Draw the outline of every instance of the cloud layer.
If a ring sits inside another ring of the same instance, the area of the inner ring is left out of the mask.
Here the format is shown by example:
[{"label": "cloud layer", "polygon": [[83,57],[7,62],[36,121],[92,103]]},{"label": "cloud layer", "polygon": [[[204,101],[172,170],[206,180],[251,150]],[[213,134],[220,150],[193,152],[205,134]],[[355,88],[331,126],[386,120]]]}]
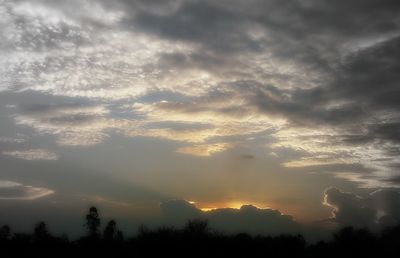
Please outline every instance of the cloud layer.
[{"label": "cloud layer", "polygon": [[53,152],[47,150],[41,149],[29,149],[27,150],[3,151],[2,154],[8,156],[9,156],[20,159],[29,160],[56,160],[59,158],[57,154]]},{"label": "cloud layer", "polygon": [[[151,3],[143,1],[73,1],[67,4],[60,1],[11,1],[3,0],[0,7],[3,38],[0,51],[4,57],[0,69],[2,80],[0,88],[4,91],[31,91],[71,98],[85,98],[98,103],[89,107],[64,106],[30,107],[31,113],[22,112],[15,115],[15,123],[31,127],[42,134],[56,135],[59,145],[90,146],[103,142],[113,129],[127,136],[148,136],[181,142],[185,145],[176,151],[183,154],[207,156],[247,144],[247,138],[263,134],[274,138],[274,145],[268,145],[266,152],[286,148],[305,153],[296,159],[283,162],[286,167],[307,167],[317,164],[343,165],[341,177],[369,187],[396,185],[397,171],[391,165],[397,164],[399,150],[398,83],[400,22],[396,14],[400,7],[395,1],[358,1],[349,3],[342,1],[296,1],[284,4],[274,0],[266,1],[253,0],[246,4],[239,1],[166,1]],[[367,178],[355,170],[345,170],[348,164],[364,166],[371,171]],[[172,123],[184,125],[184,130],[170,127]],[[103,104],[113,104],[114,111]]]},{"label": "cloud layer", "polygon": [[39,187],[34,187],[29,185],[25,185],[20,183],[9,181],[0,181],[0,200],[33,200],[41,198],[50,195],[54,193],[54,191],[50,189]]}]

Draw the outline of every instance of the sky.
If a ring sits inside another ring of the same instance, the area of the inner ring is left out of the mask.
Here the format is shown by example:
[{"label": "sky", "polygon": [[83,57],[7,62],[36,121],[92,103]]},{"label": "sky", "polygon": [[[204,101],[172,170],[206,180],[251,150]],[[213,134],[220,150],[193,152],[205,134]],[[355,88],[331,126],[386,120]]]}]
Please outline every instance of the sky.
[{"label": "sky", "polygon": [[400,2],[395,0],[295,0],[289,1],[267,0],[157,0],[153,1],[137,0],[0,0],[0,223],[8,223],[18,230],[29,230],[37,220],[45,219],[55,231],[76,234],[82,230],[82,218],[88,207],[95,204],[104,219],[115,218],[127,229],[143,223],[151,225],[184,223],[188,218],[201,217],[222,230],[273,234],[319,228],[335,228],[347,225],[377,229],[400,222],[400,15]]}]

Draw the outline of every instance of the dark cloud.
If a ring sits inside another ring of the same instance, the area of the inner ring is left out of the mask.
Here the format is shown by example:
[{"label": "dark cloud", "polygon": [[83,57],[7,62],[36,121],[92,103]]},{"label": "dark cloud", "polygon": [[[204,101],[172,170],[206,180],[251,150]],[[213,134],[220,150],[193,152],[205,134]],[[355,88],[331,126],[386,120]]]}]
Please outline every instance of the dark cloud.
[{"label": "dark cloud", "polygon": [[250,154],[245,154],[241,155],[241,158],[247,160],[252,160],[256,158],[254,155]]},{"label": "dark cloud", "polygon": [[[166,62],[171,62],[179,66],[185,63],[195,66],[199,65],[208,70],[214,70],[218,63],[224,62],[220,69],[226,69],[233,57],[248,52],[269,52],[278,59],[291,60],[324,72],[331,72],[338,66],[340,53],[343,42],[369,38],[398,32],[400,22],[396,19],[399,6],[395,1],[357,1],[353,3],[321,1],[295,1],[283,4],[279,1],[251,1],[245,4],[239,1],[192,1],[167,1],[163,3],[147,4],[140,1],[122,1],[128,9],[123,25],[170,40],[188,42],[192,43],[200,47],[196,54],[184,55],[177,53],[164,55]],[[259,31],[263,36],[255,37],[253,31]],[[240,65],[240,60],[234,60],[235,66]]]},{"label": "dark cloud", "polygon": [[[347,56],[343,64],[340,58],[339,51],[341,42],[360,37],[360,38],[388,32],[398,32],[399,24],[396,13],[400,6],[396,1],[371,1],[344,2],[314,1],[303,2],[299,1],[283,4],[279,1],[253,1],[245,7],[239,3],[228,5],[224,2],[216,3],[205,1],[184,1],[176,11],[168,15],[151,15],[145,12],[135,15],[133,23],[146,31],[175,40],[188,40],[205,45],[207,50],[219,44],[226,49],[244,50],[249,48],[241,46],[235,48],[231,45],[243,42],[242,38],[249,37],[240,25],[251,23],[262,24],[264,30],[272,30],[277,42],[272,48],[274,53],[280,58],[296,59],[296,53],[309,55],[307,62],[317,64],[323,59],[335,67],[326,71],[334,80],[333,85],[325,89],[325,85],[309,90],[300,90],[285,92],[272,86],[265,87],[254,81],[238,83],[255,85],[245,89],[251,94],[249,103],[257,106],[263,111],[273,114],[279,114],[301,123],[309,121],[334,124],[362,119],[368,115],[367,107],[373,109],[377,106],[384,109],[397,108],[398,90],[396,86],[399,81],[398,69],[399,49],[398,38],[389,39],[370,48],[359,50]],[[209,56],[205,50],[190,56],[177,53],[166,54],[163,61],[173,66],[200,66],[204,67],[229,66],[229,63],[219,63],[222,49],[216,54]],[[319,47],[327,51],[324,46],[326,42],[321,42],[318,37],[327,37],[336,44],[335,56],[326,59],[323,51],[314,53]],[[350,103],[329,108],[325,104],[347,99]],[[279,48],[292,52],[285,55]],[[263,50],[268,51],[270,46],[266,43]],[[189,61],[196,57],[201,63]],[[229,34],[239,38],[230,39]],[[298,42],[299,34],[304,38]],[[282,42],[280,37],[284,37],[287,40]],[[313,41],[307,39],[314,35]]]},{"label": "dark cloud", "polygon": [[400,122],[383,122],[385,123],[368,125],[365,128],[365,132],[362,134],[348,135],[343,137],[343,140],[351,144],[360,144],[372,142],[377,141],[383,143],[386,141],[389,141],[398,144],[400,141]]},{"label": "dark cloud", "polygon": [[184,200],[172,200],[165,202],[161,203],[160,207],[166,219],[171,222],[176,223],[184,223],[189,219],[202,217],[202,211],[198,209],[195,205],[188,202]]},{"label": "dark cloud", "polygon": [[369,227],[373,226],[376,222],[376,210],[368,208],[365,204],[365,200],[362,198],[352,193],[347,193],[340,190],[336,188],[330,188],[325,191],[325,203],[330,206],[334,208],[332,213],[335,221],[341,225],[346,226]]},{"label": "dark cloud", "polygon": [[341,226],[369,227],[373,229],[379,227],[383,227],[398,224],[400,221],[400,194],[398,190],[388,189],[382,189],[372,192],[366,197],[358,196],[352,193],[342,191],[336,188],[330,188],[325,191],[325,204],[333,208],[333,216],[332,220],[336,222]]},{"label": "dark cloud", "polygon": [[312,165],[304,166],[296,168],[289,168],[292,170],[300,172],[300,171],[311,172],[320,172],[339,173],[343,173],[341,172],[348,173],[354,173],[367,175],[375,171],[374,169],[366,167],[364,165],[357,163],[350,164],[336,163],[337,164],[332,164]]},{"label": "dark cloud", "polygon": [[387,189],[381,189],[371,193],[372,205],[377,208],[378,211],[381,212],[381,216],[379,217],[379,221],[383,226],[398,224],[400,221],[400,195],[399,191],[395,190]]},{"label": "dark cloud", "polygon": [[173,200],[161,203],[161,208],[167,223],[171,223],[175,225],[180,225],[191,219],[206,219],[213,228],[227,232],[248,232],[254,234],[268,234],[273,235],[285,233],[298,233],[302,230],[300,226],[290,215],[284,215],[278,211],[268,208],[264,209],[249,205],[243,205],[240,209],[228,208],[220,208],[207,211],[202,211],[195,206],[195,205],[183,200]]},{"label": "dark cloud", "polygon": [[223,52],[242,51],[243,49],[259,49],[257,42],[249,38],[244,32],[246,27],[243,26],[242,14],[234,12],[225,6],[209,1],[182,1],[182,3],[176,11],[172,12],[167,15],[154,13],[144,9],[140,13],[135,13],[133,17],[125,21],[125,22],[148,33],[152,33],[171,40],[181,40],[196,43],[200,43],[207,51]]},{"label": "dark cloud", "polygon": [[399,97],[400,91],[397,86],[400,81],[400,76],[398,72],[400,65],[398,61],[400,57],[400,37],[396,37],[373,46],[356,52],[348,56],[338,72],[338,79],[330,88],[330,94],[335,97],[347,99],[355,102],[359,105],[365,106],[371,109],[389,109],[398,110],[399,104],[397,100]]}]

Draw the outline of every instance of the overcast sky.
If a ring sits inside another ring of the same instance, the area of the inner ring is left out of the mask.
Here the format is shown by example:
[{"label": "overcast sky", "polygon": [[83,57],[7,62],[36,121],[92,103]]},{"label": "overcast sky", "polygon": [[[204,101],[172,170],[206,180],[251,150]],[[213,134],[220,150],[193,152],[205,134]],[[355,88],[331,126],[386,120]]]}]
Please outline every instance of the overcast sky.
[{"label": "overcast sky", "polygon": [[[113,217],[132,224],[159,221],[184,220],[194,216],[206,218],[219,228],[252,232],[257,229],[269,233],[294,231],[306,223],[365,226],[375,228],[400,221],[400,18],[400,2],[395,0],[294,0],[290,1],[268,0],[198,0],[114,0],[0,0],[0,221],[25,229],[41,218],[53,221],[53,228],[69,231],[67,225],[79,222],[89,204],[99,206],[107,219]],[[248,221],[239,227],[237,221]]]}]

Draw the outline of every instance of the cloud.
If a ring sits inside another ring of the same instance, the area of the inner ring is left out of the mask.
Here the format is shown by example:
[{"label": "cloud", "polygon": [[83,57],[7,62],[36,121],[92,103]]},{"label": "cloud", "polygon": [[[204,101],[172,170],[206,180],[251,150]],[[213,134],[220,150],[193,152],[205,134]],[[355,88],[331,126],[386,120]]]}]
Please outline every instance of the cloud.
[{"label": "cloud", "polygon": [[41,134],[57,135],[57,141],[60,145],[73,146],[89,146],[101,143],[109,135],[104,131],[111,129],[119,128],[123,123],[123,121],[109,119],[105,116],[110,112],[103,106],[91,106],[71,104],[59,104],[55,105],[37,105],[23,106],[21,109],[22,113],[14,117],[17,125],[29,126]]},{"label": "cloud", "polygon": [[23,184],[11,181],[6,181],[2,180],[4,181],[0,181],[0,200],[33,200],[41,198],[50,195],[54,193],[54,191],[50,189],[39,187],[35,187],[28,185],[23,185]]},{"label": "cloud", "polygon": [[26,141],[26,139],[20,138],[14,138],[4,137],[0,137],[0,142],[5,143],[13,143],[17,144],[18,143],[22,143]]},{"label": "cloud", "polygon": [[341,226],[345,226],[368,227],[372,228],[388,226],[398,224],[400,221],[400,209],[398,208],[400,204],[400,193],[398,190],[382,189],[372,192],[368,196],[364,197],[358,196],[352,193],[342,191],[336,188],[329,188],[325,190],[324,203],[323,204],[333,208],[332,213],[332,220]]},{"label": "cloud", "polygon": [[279,211],[267,208],[267,210],[250,205],[243,205],[239,208],[224,208],[210,209],[207,211],[203,211],[187,201],[183,200],[171,200],[161,204],[161,209],[166,223],[171,223],[175,225],[180,225],[191,219],[197,219],[195,218],[205,219],[209,222],[211,227],[226,232],[248,232],[254,234],[270,234],[272,235],[286,233],[299,233],[301,229],[300,225],[290,216],[281,214]]},{"label": "cloud", "polygon": [[330,188],[325,191],[324,204],[333,208],[332,214],[335,222],[345,226],[349,225],[361,227],[369,227],[373,226],[376,222],[376,210],[370,209],[364,204],[365,200],[362,198],[352,193],[347,193],[340,190],[336,188]]},{"label": "cloud", "polygon": [[229,148],[231,144],[223,143],[215,143],[213,144],[208,144],[196,145],[188,147],[182,147],[177,150],[177,152],[196,156],[210,156],[214,154],[215,153],[221,152]]},{"label": "cloud", "polygon": [[[31,91],[37,93],[93,101],[93,106],[49,106],[47,110],[36,106],[29,106],[14,118],[17,124],[28,126],[40,134],[55,135],[59,144],[66,146],[92,146],[104,142],[110,135],[110,131],[118,131],[129,137],[143,136],[183,142],[185,145],[175,151],[198,156],[207,156],[245,144],[248,137],[256,137],[258,145],[269,145],[265,152],[275,152],[274,149],[285,148],[305,155],[291,160],[282,160],[282,167],[306,167],[311,165],[354,164],[373,172],[367,177],[360,171],[350,171],[356,175],[345,178],[369,187],[396,187],[398,172],[386,164],[396,162],[399,151],[399,74],[399,49],[400,22],[398,18],[399,4],[394,0],[340,1],[294,1],[286,4],[276,0],[224,1],[124,1],[33,1],[0,1],[0,29],[3,40],[0,44],[0,54],[4,57],[0,62],[0,91],[11,91],[20,94]],[[186,130],[170,127],[171,122],[186,125]],[[273,138],[273,146],[264,140],[263,135]],[[104,103],[122,108],[113,111]]]},{"label": "cloud", "polygon": [[3,156],[4,155],[13,157],[18,159],[31,160],[58,160],[59,156],[55,153],[51,151],[44,149],[30,149],[26,150],[5,151],[2,152]]},{"label": "cloud", "polygon": [[400,221],[400,192],[397,190],[385,189],[381,189],[371,193],[371,205],[377,209],[380,215],[379,219],[379,223],[384,226],[388,226],[398,224]]}]

